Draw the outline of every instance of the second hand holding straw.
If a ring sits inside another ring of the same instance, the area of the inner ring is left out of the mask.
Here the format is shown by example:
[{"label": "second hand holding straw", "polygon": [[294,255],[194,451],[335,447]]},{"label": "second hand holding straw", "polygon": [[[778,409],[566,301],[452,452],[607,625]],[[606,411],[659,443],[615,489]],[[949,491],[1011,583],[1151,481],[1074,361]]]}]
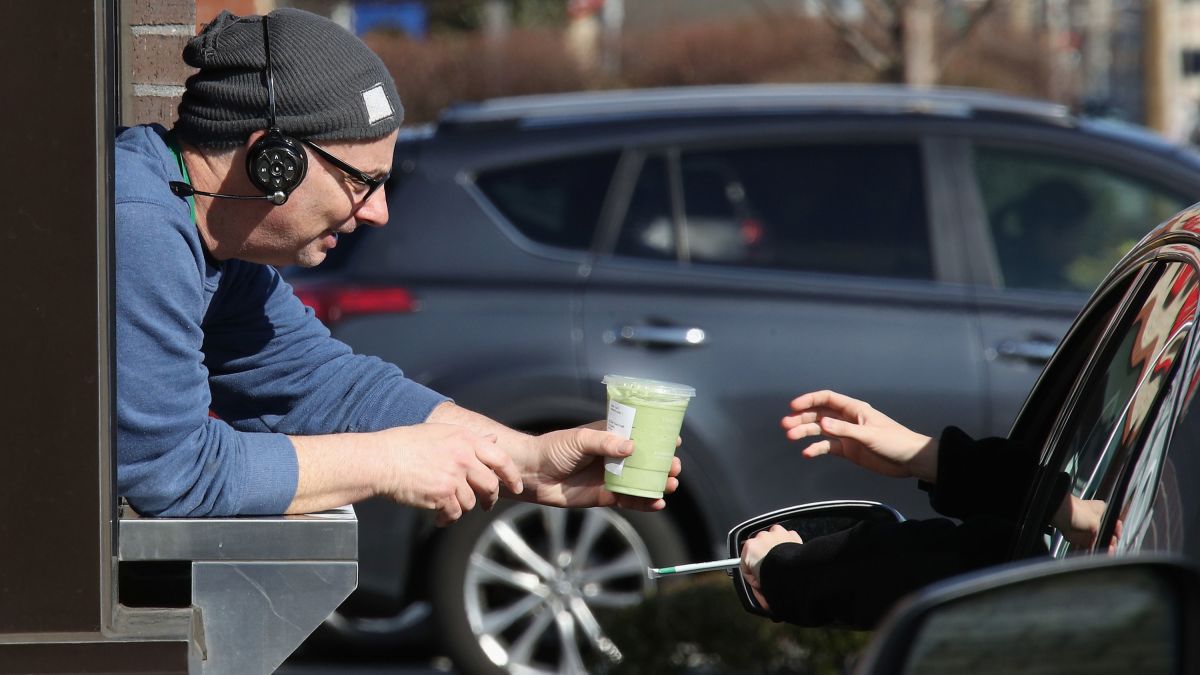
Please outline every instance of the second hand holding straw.
[{"label": "second hand holding straw", "polygon": [[669,567],[647,569],[648,578],[653,579],[666,576],[697,573],[714,570],[724,570],[732,576],[732,570],[740,566],[740,558],[730,558],[728,559],[698,563],[686,564]]}]

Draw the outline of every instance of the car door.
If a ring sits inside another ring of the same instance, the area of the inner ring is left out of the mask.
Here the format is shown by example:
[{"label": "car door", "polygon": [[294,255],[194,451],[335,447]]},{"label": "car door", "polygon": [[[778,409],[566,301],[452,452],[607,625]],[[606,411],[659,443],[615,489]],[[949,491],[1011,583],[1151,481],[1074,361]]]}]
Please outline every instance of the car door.
[{"label": "car door", "polygon": [[996,133],[960,141],[962,168],[954,173],[965,226],[982,228],[969,254],[978,305],[981,347],[986,359],[986,377],[991,394],[988,427],[1007,430],[1027,392],[1085,300],[1116,261],[1154,226],[1192,203],[1194,196],[1161,166],[1161,160],[1141,160],[1133,147],[1117,147],[1111,142],[1074,133],[1069,143],[1063,133],[1042,133],[1038,135]]},{"label": "car door", "polygon": [[[1044,437],[1041,478],[1031,494],[1021,533],[1020,550],[1030,550],[1044,542],[1056,558],[1086,551],[1128,553],[1149,549],[1174,551],[1200,559],[1200,500],[1192,488],[1198,475],[1196,439],[1200,438],[1200,424],[1191,412],[1196,382],[1195,329],[1198,269],[1195,245],[1166,242],[1148,248],[1090,303],[1024,409],[1013,432],[1030,443]],[[1068,541],[1066,532],[1052,528],[1044,535],[1046,522],[1061,503],[1052,486],[1065,474],[1074,506],[1089,502],[1102,512],[1097,540],[1092,545]],[[1181,223],[1198,214],[1186,214],[1175,221]]]},{"label": "car door", "polygon": [[582,339],[586,371],[597,384],[604,373],[642,376],[691,384],[698,390],[686,416],[683,449],[688,489],[700,492],[699,501],[729,521],[789,504],[833,498],[872,498],[892,503],[910,515],[929,512],[924,499],[909,483],[881,478],[845,462],[801,460],[798,445],[786,442],[779,423],[793,397],[807,391],[829,387],[865,399],[931,433],[952,422],[978,428],[983,412],[981,369],[964,285],[944,282],[939,261],[958,245],[933,239],[931,222],[942,198],[926,182],[926,154],[917,136],[861,134],[722,144],[683,144],[640,150],[629,161],[636,165],[604,255],[597,257],[585,288]]}]

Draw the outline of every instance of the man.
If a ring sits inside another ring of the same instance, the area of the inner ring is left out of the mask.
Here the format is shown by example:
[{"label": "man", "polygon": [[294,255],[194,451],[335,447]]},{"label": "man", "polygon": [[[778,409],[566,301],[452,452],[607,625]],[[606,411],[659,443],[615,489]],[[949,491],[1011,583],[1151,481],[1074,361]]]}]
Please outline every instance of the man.
[{"label": "man", "polygon": [[265,17],[236,17],[225,11],[187,45],[183,59],[199,71],[188,79],[175,128],[136,127],[120,131],[116,146],[116,261],[118,436],[118,489],[138,512],[166,517],[311,512],[381,495],[404,504],[435,510],[440,524],[450,523],[478,504],[490,509],[502,491],[544,504],[563,506],[620,505],[652,511],[665,507],[664,501],[614,496],[602,489],[602,456],[622,457],[632,451],[632,443],[596,428],[566,430],[534,437],[514,431],[404,377],[397,367],[353,352],[331,335],[295,297],[273,266],[319,264],[339,239],[362,225],[382,227],[389,215],[382,185],[389,171],[402,110],[393,81],[381,61],[361,41],[328,20],[301,10],[280,9]]}]

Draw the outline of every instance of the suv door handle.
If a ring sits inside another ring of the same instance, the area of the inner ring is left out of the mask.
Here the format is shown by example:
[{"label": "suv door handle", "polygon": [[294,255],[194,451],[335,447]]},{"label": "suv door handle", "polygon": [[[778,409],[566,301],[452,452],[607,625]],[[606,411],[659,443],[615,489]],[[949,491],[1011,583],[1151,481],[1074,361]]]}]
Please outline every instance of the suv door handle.
[{"label": "suv door handle", "polygon": [[617,342],[633,345],[669,347],[692,347],[699,346],[705,343],[707,339],[706,331],[697,327],[645,326],[641,325],[625,325],[613,330],[606,331],[603,337],[605,343],[611,344]]},{"label": "suv door handle", "polygon": [[1057,342],[1044,339],[1035,338],[1027,340],[1019,340],[1005,339],[995,345],[993,358],[1004,360],[1011,360],[1022,361],[1034,365],[1045,365],[1057,348]]}]

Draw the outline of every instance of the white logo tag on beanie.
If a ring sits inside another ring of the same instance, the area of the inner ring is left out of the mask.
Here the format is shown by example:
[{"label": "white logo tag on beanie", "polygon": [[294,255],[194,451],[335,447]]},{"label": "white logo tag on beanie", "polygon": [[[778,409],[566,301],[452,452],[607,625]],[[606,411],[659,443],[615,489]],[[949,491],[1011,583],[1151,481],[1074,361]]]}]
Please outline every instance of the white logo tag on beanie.
[{"label": "white logo tag on beanie", "polygon": [[367,112],[369,123],[372,124],[382,120],[393,116],[394,112],[385,92],[382,84],[380,83],[363,92],[362,95]]}]

